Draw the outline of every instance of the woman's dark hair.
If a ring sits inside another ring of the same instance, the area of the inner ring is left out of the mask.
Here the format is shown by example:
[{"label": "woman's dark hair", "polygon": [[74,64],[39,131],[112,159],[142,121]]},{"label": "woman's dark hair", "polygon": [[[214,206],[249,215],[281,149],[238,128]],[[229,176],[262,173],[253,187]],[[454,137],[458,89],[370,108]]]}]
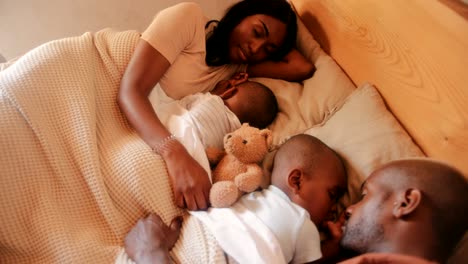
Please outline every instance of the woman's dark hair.
[{"label": "woman's dark hair", "polygon": [[206,56],[205,60],[207,65],[212,66],[219,66],[229,63],[229,36],[233,29],[246,17],[258,14],[268,15],[277,19],[286,24],[286,37],[283,45],[268,59],[279,60],[287,54],[294,46],[296,41],[297,29],[296,15],[289,3],[285,0],[244,0],[235,4],[229,8],[224,16],[220,21],[212,20],[205,25],[205,29],[213,22],[217,23],[216,27],[208,34],[206,42]]}]

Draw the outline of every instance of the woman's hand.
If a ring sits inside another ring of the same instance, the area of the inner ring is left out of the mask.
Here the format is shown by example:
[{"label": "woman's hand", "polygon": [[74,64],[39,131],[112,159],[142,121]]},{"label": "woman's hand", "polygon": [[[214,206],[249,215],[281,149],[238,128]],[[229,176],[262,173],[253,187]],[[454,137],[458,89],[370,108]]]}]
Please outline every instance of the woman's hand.
[{"label": "woman's hand", "polygon": [[168,150],[163,152],[162,155],[166,163],[172,186],[175,198],[176,205],[181,208],[186,208],[189,210],[203,210],[208,208],[209,204],[209,193],[211,185],[207,172],[191,157],[184,147],[178,141],[174,141]]},{"label": "woman's hand", "polygon": [[[165,57],[144,40],[140,40],[130,61],[122,80],[119,92],[118,102],[121,109],[130,123],[149,146],[155,146],[170,135],[155,113],[148,97],[153,88],[170,66],[170,64]],[[179,207],[194,210],[206,209],[208,205],[209,190],[211,186],[207,173],[203,169],[187,152],[183,146],[178,142],[172,146],[170,151],[162,155],[166,163],[175,196],[175,202]]]},{"label": "woman's hand", "polygon": [[171,222],[170,226],[168,226],[163,222],[159,216],[155,214],[152,214],[147,217],[140,219],[137,223],[127,235],[124,242],[125,251],[129,257],[137,263],[170,263],[169,251],[174,245],[179,237],[182,220],[181,216],[174,218]]}]

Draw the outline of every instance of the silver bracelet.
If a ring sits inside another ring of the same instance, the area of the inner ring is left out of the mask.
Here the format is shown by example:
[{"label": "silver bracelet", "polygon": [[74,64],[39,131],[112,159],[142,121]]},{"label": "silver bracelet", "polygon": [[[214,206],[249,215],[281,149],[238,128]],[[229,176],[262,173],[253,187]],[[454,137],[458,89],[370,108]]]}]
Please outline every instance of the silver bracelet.
[{"label": "silver bracelet", "polygon": [[177,141],[177,139],[175,135],[172,134],[161,140],[156,145],[152,147],[152,151],[160,155],[171,145],[170,143],[174,141]]}]

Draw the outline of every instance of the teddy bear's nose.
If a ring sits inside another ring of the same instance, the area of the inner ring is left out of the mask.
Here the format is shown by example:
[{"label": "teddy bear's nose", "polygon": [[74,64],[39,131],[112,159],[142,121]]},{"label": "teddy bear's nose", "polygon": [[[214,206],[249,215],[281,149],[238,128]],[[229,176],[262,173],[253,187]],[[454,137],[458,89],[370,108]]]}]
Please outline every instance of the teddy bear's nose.
[{"label": "teddy bear's nose", "polygon": [[243,144],[247,144],[247,140],[243,140],[242,142]]}]

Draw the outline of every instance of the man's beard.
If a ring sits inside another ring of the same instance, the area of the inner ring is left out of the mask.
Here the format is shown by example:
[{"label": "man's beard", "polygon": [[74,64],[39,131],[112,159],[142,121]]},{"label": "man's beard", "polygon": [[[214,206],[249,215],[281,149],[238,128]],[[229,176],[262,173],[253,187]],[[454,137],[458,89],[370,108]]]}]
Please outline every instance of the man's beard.
[{"label": "man's beard", "polygon": [[384,230],[383,225],[379,224],[374,217],[369,218],[365,218],[361,217],[352,225],[350,225],[349,221],[344,231],[343,237],[341,241],[341,246],[347,249],[354,251],[358,253],[362,253],[373,252],[372,248],[382,241],[384,236]]}]

